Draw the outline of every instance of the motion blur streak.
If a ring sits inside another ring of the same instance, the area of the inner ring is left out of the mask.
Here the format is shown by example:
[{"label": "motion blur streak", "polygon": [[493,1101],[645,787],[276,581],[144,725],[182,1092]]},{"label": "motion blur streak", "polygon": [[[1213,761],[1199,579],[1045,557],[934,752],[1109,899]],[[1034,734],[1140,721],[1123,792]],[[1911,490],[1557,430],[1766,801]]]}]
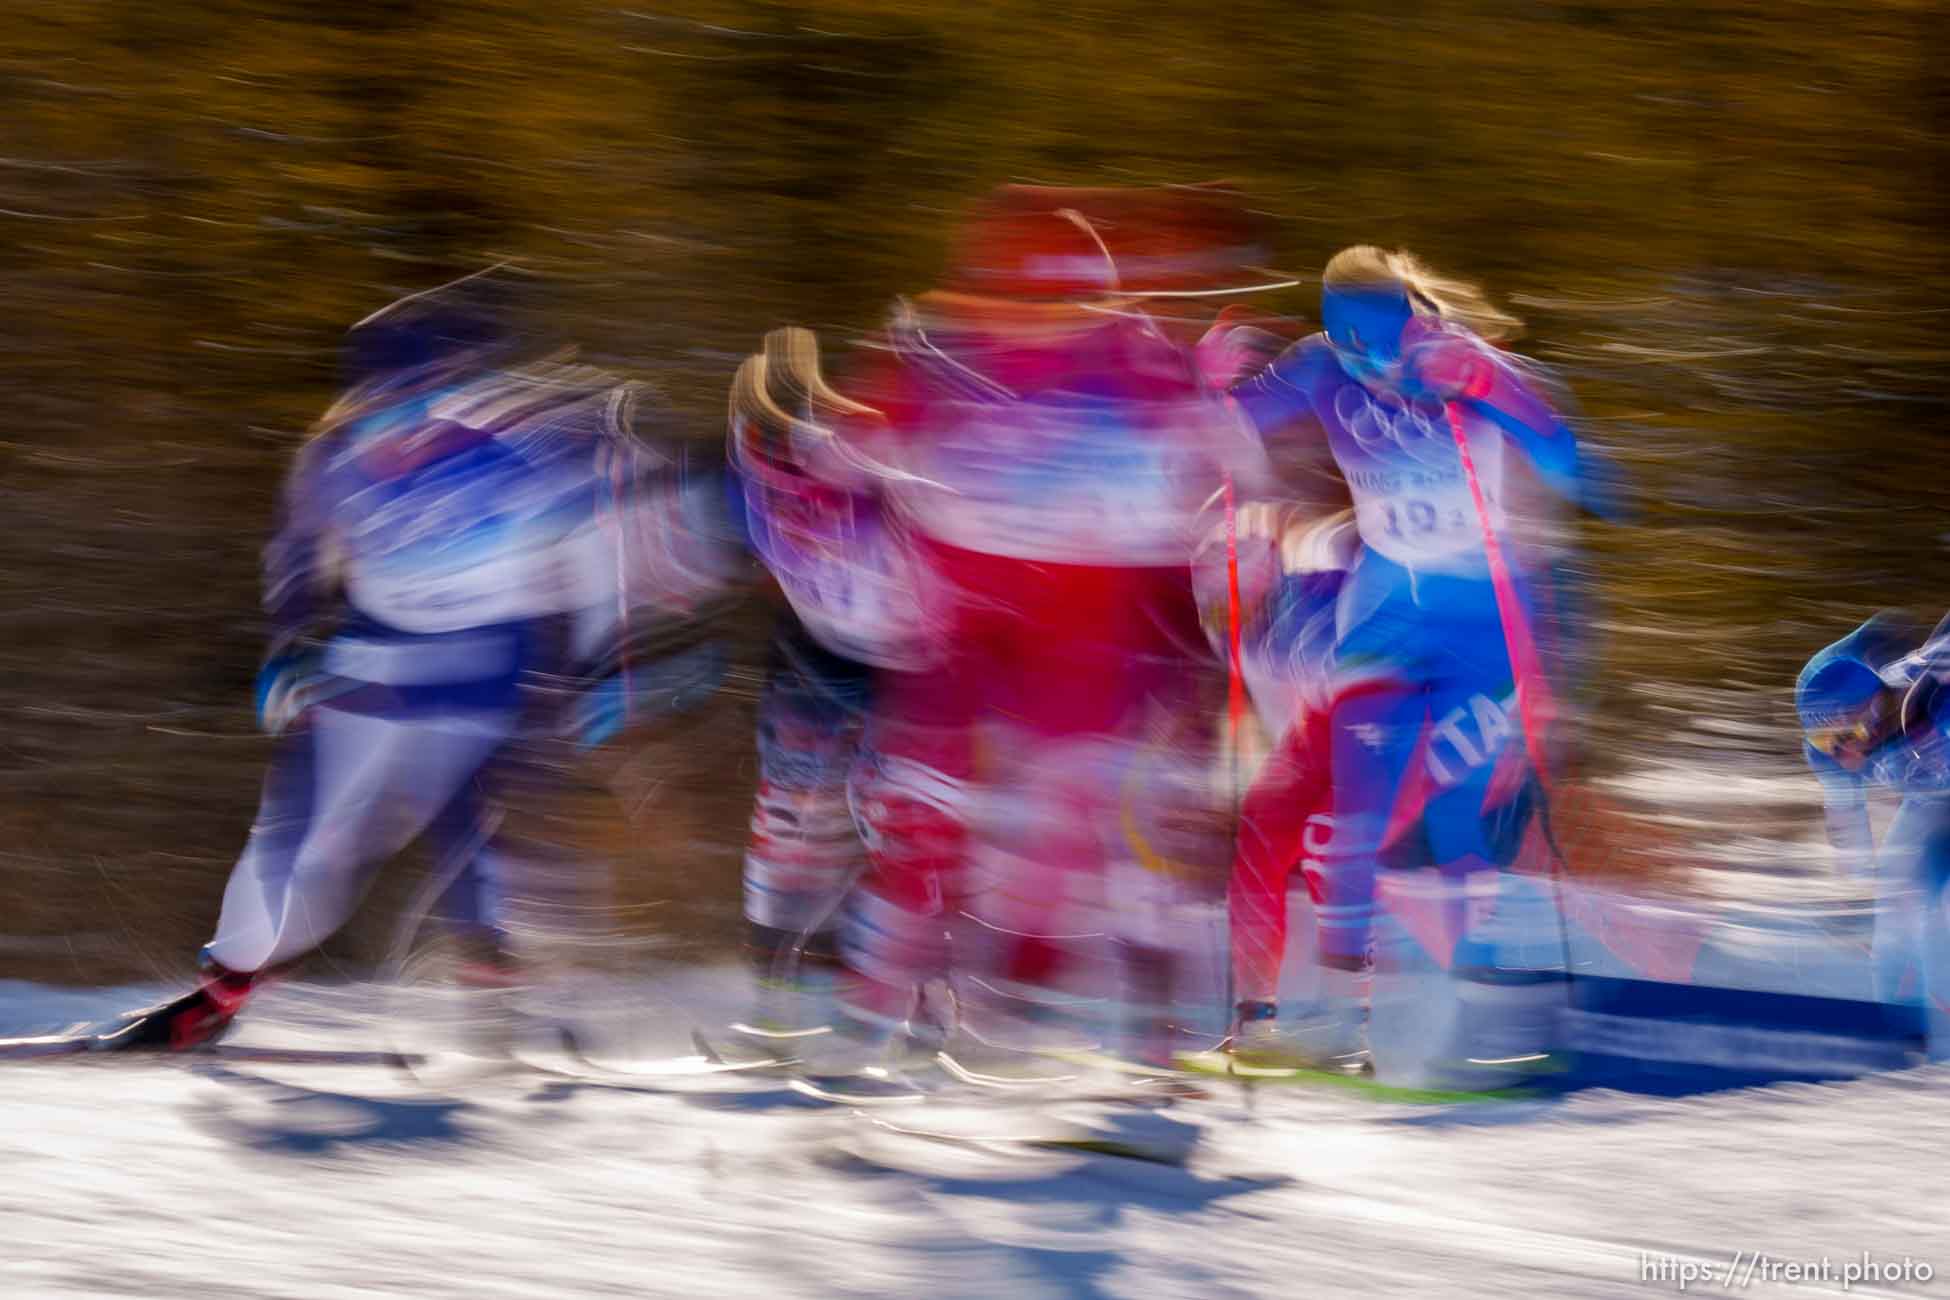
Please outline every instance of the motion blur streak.
[{"label": "motion blur streak", "polygon": [[[0,395],[0,1060],[21,1194],[0,1194],[8,1293],[748,1293],[994,1294],[1613,1293],[1640,1260],[1912,1259],[1950,1266],[1950,1241],[1911,1206],[1950,1033],[1950,589],[1943,582],[1948,16],[1936,1],[1485,4],[925,7],[908,0],[687,0],[673,9],[388,0],[15,0],[0,35],[10,138],[0,157]],[[238,1247],[238,1265],[189,1268],[184,1237]],[[361,1209],[368,1171],[401,1193]]]}]

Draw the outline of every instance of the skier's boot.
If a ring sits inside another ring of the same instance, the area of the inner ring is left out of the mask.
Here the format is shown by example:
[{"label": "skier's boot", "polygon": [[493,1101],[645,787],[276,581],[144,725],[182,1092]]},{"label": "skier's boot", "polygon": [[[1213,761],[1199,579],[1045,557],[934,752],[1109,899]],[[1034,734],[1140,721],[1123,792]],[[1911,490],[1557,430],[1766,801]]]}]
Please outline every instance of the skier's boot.
[{"label": "skier's boot", "polygon": [[946,1050],[955,1039],[960,1005],[946,978],[912,978],[905,985],[872,979],[852,970],[841,973],[838,1012],[826,1033],[800,1040],[795,1049],[798,1076],[791,1085],[796,1091],[830,1101],[882,1104],[917,1101],[953,1080],[970,1081]]},{"label": "skier's boot", "polygon": [[[447,1028],[451,1036],[448,1046],[460,1055],[488,1060],[512,1057],[528,1025],[523,1009],[523,995],[533,979],[533,972],[514,952],[504,935],[494,929],[466,927],[450,936],[454,949],[453,982],[460,996],[454,1003],[454,1020]],[[580,1052],[583,1044],[572,1026],[557,1025],[554,1033],[571,1051]]]},{"label": "skier's boot", "polygon": [[1273,1002],[1252,1000],[1237,1003],[1232,1029],[1226,1046],[1234,1071],[1245,1073],[1270,1073],[1293,1072],[1311,1066],[1313,1062],[1277,1018],[1277,1006]]},{"label": "skier's boot", "polygon": [[843,976],[832,932],[824,931],[810,935],[750,923],[748,945],[758,994],[750,1018],[732,1025],[740,1055],[768,1058],[781,1067],[795,1063],[806,1040],[832,1035],[838,1014],[837,991]]},{"label": "skier's boot", "polygon": [[1318,1008],[1290,1024],[1279,1020],[1276,1004],[1268,1001],[1242,1001],[1237,1007],[1228,1049],[1235,1073],[1277,1075],[1316,1071],[1364,1075],[1370,1071],[1357,1008],[1339,1007]]},{"label": "skier's boot", "polygon": [[204,951],[199,960],[202,977],[197,988],[174,999],[133,1014],[100,1035],[96,1042],[97,1049],[180,1053],[196,1050],[216,1043],[226,1032],[266,973],[231,971]]}]

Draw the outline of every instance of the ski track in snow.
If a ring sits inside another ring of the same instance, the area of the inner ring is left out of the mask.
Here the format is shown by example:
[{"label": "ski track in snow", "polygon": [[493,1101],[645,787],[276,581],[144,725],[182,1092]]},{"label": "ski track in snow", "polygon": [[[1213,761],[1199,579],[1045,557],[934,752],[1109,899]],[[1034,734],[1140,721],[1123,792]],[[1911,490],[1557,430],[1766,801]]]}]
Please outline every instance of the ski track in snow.
[{"label": "ski track in snow", "polygon": [[[431,1094],[383,1068],[220,1059],[57,1058],[0,1062],[1,1295],[11,1297],[455,1298],[623,1296],[862,1297],[1633,1296],[1678,1291],[1676,1282],[1642,1280],[1643,1251],[1724,1267],[1738,1249],[1790,1260],[1910,1257],[1950,1273],[1950,1070],[1931,1069],[1838,1085],[1788,1086],[1675,1101],[1594,1092],[1563,1101],[1437,1109],[1263,1088],[1251,1109],[1231,1090],[1170,1112],[1202,1129],[1199,1148],[1186,1169],[1066,1152],[999,1152],[878,1133],[857,1117],[736,1078],[690,1094],[522,1071]],[[360,1050],[386,1046],[369,985],[279,989],[254,1011],[238,1042]],[[134,995],[0,986],[0,1033],[43,1029],[118,1006]],[[1840,1295],[1840,1286],[1714,1283],[1691,1289]],[[1854,1295],[1950,1294],[1950,1280],[1899,1287],[1856,1286]]]}]

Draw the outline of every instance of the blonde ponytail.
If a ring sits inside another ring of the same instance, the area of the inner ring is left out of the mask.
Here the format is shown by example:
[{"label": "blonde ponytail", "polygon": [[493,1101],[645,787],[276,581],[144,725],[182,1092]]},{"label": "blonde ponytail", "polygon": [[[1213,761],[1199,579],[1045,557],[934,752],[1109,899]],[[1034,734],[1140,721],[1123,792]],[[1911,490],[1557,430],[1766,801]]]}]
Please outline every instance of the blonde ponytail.
[{"label": "blonde ponytail", "polygon": [[783,384],[792,397],[804,399],[808,418],[816,420],[820,412],[831,412],[843,417],[879,415],[877,409],[847,397],[830,386],[823,374],[819,342],[813,331],[802,327],[791,326],[769,331],[764,342],[764,355],[768,368],[767,382]]},{"label": "blonde ponytail", "polygon": [[1495,306],[1477,284],[1438,273],[1415,255],[1405,250],[1386,250],[1369,244],[1344,248],[1331,259],[1321,277],[1324,287],[1350,287],[1397,284],[1405,288],[1415,309],[1465,326],[1490,342],[1505,342],[1518,336],[1524,328],[1521,319]]}]

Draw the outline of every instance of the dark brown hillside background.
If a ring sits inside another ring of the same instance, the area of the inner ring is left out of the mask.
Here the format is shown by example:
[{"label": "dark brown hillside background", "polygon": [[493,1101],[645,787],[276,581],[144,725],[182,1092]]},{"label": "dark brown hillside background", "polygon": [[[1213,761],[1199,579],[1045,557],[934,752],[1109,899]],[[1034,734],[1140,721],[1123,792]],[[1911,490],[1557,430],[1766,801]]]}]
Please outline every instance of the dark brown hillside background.
[{"label": "dark brown hillside background", "polygon": [[[548,273],[537,323],[661,384],[686,436],[717,438],[724,390],[739,353],[784,321],[845,333],[871,324],[891,294],[927,283],[962,204],[1004,179],[1106,184],[1236,177],[1278,221],[1280,267],[1308,270],[1350,240],[1406,244],[1487,282],[1532,321],[1528,350],[1565,370],[1584,403],[1589,432],[1633,472],[1637,525],[1592,531],[1603,610],[1593,629],[1601,690],[1593,753],[1611,767],[1727,748],[1791,764],[1784,686],[1807,653],[1877,604],[1948,604],[1945,424],[1950,101],[1942,3],[1608,2],[1025,3],[513,3],[506,0],[9,0],[0,20],[0,975],[103,980],[181,971],[206,930],[249,819],[268,743],[252,735],[248,690],[260,643],[255,566],[283,462],[331,392],[334,339],[346,324],[394,295],[504,256]],[[622,741],[596,763],[571,823],[617,858],[625,896],[686,933],[729,933],[750,772],[750,675],[688,730]],[[386,929],[375,906],[332,949],[348,970],[369,962]]]}]

